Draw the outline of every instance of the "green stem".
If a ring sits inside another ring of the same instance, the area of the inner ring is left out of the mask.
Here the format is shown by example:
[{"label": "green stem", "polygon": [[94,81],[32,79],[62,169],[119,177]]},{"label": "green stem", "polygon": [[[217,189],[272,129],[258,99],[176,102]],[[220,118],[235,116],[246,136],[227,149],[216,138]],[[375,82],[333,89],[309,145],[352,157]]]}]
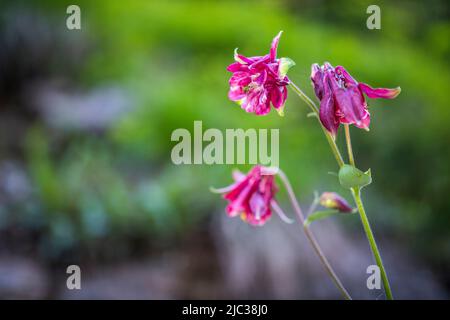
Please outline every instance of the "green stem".
[{"label": "green stem", "polygon": [[[371,229],[363,204],[360,193],[360,189],[352,189],[352,193],[360,215],[362,223],[370,245],[373,254],[377,264],[380,269],[381,274],[386,294],[387,299],[392,300],[393,298],[386,272]],[[320,125],[327,139],[339,166],[342,167],[344,163],[342,157],[333,137],[331,135],[320,122],[319,114],[319,110],[312,100],[304,94],[302,90],[296,86],[293,82],[290,82],[290,86],[299,96],[312,110],[316,115]],[[348,126],[345,126],[346,139],[350,162],[354,167],[355,163],[351,143],[350,134]]]},{"label": "green stem", "polygon": [[325,129],[320,121],[319,114],[319,110],[313,101],[298,87],[291,81],[289,85],[298,96],[309,106],[313,113],[315,113],[317,119],[329,144],[339,166],[340,167],[344,166],[344,161],[332,135]]},{"label": "green stem", "polygon": [[321,249],[317,241],[314,236],[314,235],[308,226],[303,225],[303,228],[306,235],[318,256],[319,257],[327,272],[332,279],[336,286],[340,291],[343,296],[346,300],[352,300],[351,296],[349,294],[334,271]]},{"label": "green stem", "polygon": [[[372,231],[365,211],[361,197],[361,188],[352,189],[352,193],[359,211],[360,217],[374,257],[377,264],[380,270],[386,294],[387,299],[392,300],[393,298],[386,272]],[[350,132],[348,124],[344,124],[347,147],[349,157],[349,161],[352,166],[355,166],[355,162],[353,153],[352,148]]]},{"label": "green stem", "polygon": [[313,101],[297,86],[291,81],[289,84],[291,87],[300,97],[312,110],[314,113],[318,114],[319,112],[319,110]]},{"label": "green stem", "polygon": [[293,208],[303,226],[304,231],[308,239],[323,265],[337,287],[340,291],[343,296],[346,300],[352,300],[352,299],[335,272],[325,256],[318,243],[314,235],[310,229],[304,223],[305,219],[303,213],[290,183],[287,177],[282,170],[278,170],[278,174],[281,180],[285,186],[287,192]]},{"label": "green stem", "polygon": [[345,134],[346,141],[348,153],[349,159],[350,164],[355,167],[355,162],[353,154],[352,147],[351,139],[349,126],[348,124],[344,124]]},{"label": "green stem", "polygon": [[351,190],[354,198],[357,205],[361,220],[367,237],[374,257],[377,264],[380,270],[383,283],[386,294],[387,300],[393,300],[393,298],[390,286],[384,266],[372,231],[361,199],[360,188],[356,188]]}]

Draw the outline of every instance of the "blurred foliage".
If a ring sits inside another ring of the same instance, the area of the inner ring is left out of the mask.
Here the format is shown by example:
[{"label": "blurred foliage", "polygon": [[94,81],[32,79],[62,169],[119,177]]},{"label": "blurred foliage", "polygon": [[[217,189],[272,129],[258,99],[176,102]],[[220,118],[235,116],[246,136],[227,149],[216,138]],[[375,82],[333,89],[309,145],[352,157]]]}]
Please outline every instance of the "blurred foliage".
[{"label": "blurred foliage", "polygon": [[[375,86],[402,86],[402,94],[394,101],[369,101],[373,120],[370,133],[353,129],[356,158],[360,169],[372,169],[374,182],[365,193],[368,209],[376,229],[393,234],[431,258],[450,260],[450,208],[447,197],[450,188],[449,109],[448,87],[450,76],[448,61],[450,30],[447,1],[400,1],[396,2],[380,1],[383,29],[370,31],[366,27],[366,8],[372,1],[257,1],[196,2],[128,1],[77,1],[82,10],[82,31],[78,31],[89,45],[89,52],[71,79],[74,86],[85,89],[111,83],[122,86],[132,98],[133,110],[99,135],[88,132],[73,134],[52,131],[38,121],[30,127],[23,145],[26,165],[35,187],[38,210],[48,225],[53,243],[73,246],[77,242],[117,235],[138,234],[153,240],[163,234],[176,234],[225,205],[223,201],[208,191],[208,187],[229,184],[231,166],[174,166],[170,159],[172,131],[177,128],[193,129],[193,120],[203,120],[203,128],[280,128],[280,165],[290,176],[304,203],[311,199],[312,190],[334,189],[349,197],[339,186],[335,177],[326,173],[337,168],[314,120],[307,118],[307,107],[292,95],[288,101],[284,119],[273,113],[265,117],[256,117],[246,113],[227,99],[228,74],[224,68],[231,62],[234,47],[247,56],[267,53],[272,38],[280,30],[284,30],[278,55],[291,57],[297,64],[290,72],[290,78],[312,96],[309,73],[311,63],[327,61],[335,65],[344,65],[357,79]],[[69,1],[47,1],[26,4],[26,10],[47,18],[52,28],[65,28],[65,10]],[[4,3],[0,6],[25,8],[24,3]],[[26,214],[27,210],[17,209],[14,214]]]}]

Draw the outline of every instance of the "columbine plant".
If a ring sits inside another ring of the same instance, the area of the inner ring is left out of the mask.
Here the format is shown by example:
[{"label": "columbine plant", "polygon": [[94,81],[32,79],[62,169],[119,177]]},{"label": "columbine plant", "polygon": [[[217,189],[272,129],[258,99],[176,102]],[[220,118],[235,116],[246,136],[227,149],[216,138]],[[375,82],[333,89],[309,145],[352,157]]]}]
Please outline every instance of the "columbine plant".
[{"label": "columbine plant", "polygon": [[[370,122],[370,115],[364,94],[369,98],[393,99],[400,93],[400,89],[373,88],[367,84],[358,82],[341,66],[334,67],[328,63],[321,65],[313,64],[311,78],[315,94],[320,102],[320,108],[308,97],[287,76],[287,71],[295,64],[290,58],[277,58],[277,49],[281,35],[281,31],[273,40],[269,53],[263,56],[248,57],[238,54],[236,48],[234,56],[235,62],[226,69],[231,72],[229,96],[230,100],[237,102],[245,111],[259,115],[269,114],[272,105],[282,116],[287,94],[287,85],[308,105],[323,131],[339,167],[338,179],[342,186],[351,191],[356,205],[354,210],[343,197],[334,192],[325,192],[320,195],[316,195],[305,217],[287,177],[281,169],[255,166],[245,175],[239,172],[234,173],[234,183],[228,187],[213,190],[223,194],[224,198],[229,201],[226,211],[230,217],[240,216],[244,221],[256,226],[263,226],[272,215],[272,210],[279,215],[282,220],[288,223],[294,222],[287,217],[275,199],[278,188],[275,183],[275,176],[278,176],[288,194],[292,206],[301,224],[308,239],[326,270],[342,294],[347,299],[352,299],[339,279],[322,251],[309,226],[312,222],[337,214],[348,214],[359,212],[361,220],[376,262],[380,270],[387,299],[393,299],[387,275],[366,214],[361,197],[361,189],[372,182],[370,169],[364,172],[356,168],[351,142],[349,124],[368,131]],[[335,140],[340,124],[344,126],[349,163],[345,163]],[[320,204],[324,209],[317,210]]]}]

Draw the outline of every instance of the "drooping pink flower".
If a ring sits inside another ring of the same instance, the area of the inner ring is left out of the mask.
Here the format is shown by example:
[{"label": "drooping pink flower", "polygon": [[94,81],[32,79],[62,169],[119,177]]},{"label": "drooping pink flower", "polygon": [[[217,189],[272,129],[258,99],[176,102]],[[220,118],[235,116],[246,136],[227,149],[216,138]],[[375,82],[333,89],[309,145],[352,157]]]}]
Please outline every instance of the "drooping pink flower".
[{"label": "drooping pink flower", "polygon": [[346,213],[352,212],[354,210],[353,209],[348,203],[345,199],[338,194],[334,192],[323,192],[319,199],[320,204],[325,207],[331,209],[336,209],[341,212]]},{"label": "drooping pink flower", "polygon": [[245,111],[259,115],[264,115],[269,113],[271,109],[271,104],[281,115],[287,98],[287,90],[286,86],[290,82],[286,74],[289,68],[295,64],[291,59],[287,58],[276,59],[276,57],[279,40],[282,31],[273,39],[269,54],[262,56],[246,57],[237,53],[237,48],[235,51],[234,58],[236,62],[233,63],[226,68],[233,73],[229,81],[230,87],[228,95],[229,99],[238,103]]},{"label": "drooping pink flower", "polygon": [[278,189],[274,181],[274,173],[272,169],[258,165],[252,168],[246,175],[237,171],[232,174],[235,181],[231,186],[216,190],[224,194],[224,198],[229,201],[226,210],[227,214],[231,217],[240,216],[245,221],[252,225],[261,226],[270,218],[272,213],[271,208],[275,202],[274,198]]},{"label": "drooping pink flower", "polygon": [[400,87],[392,89],[382,88],[373,88],[364,83],[359,83],[341,66],[334,67],[327,63],[323,65],[313,64],[312,67],[311,78],[316,95],[320,101],[320,119],[325,128],[334,136],[336,133],[340,124],[353,124],[360,128],[368,130],[370,122],[370,116],[363,92],[370,98],[394,99],[401,91]]}]

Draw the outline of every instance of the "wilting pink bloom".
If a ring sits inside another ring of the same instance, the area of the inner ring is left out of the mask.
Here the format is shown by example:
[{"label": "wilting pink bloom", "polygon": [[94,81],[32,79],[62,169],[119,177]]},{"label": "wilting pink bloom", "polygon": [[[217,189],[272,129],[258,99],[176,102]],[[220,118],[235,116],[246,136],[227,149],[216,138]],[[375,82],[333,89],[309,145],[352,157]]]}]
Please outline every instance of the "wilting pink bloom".
[{"label": "wilting pink bloom", "polygon": [[228,66],[227,70],[233,73],[229,81],[230,87],[228,95],[229,99],[238,103],[245,111],[253,113],[257,115],[264,115],[270,112],[271,104],[281,115],[287,98],[287,90],[286,85],[290,83],[286,74],[289,68],[295,64],[291,59],[287,58],[276,59],[276,57],[279,40],[281,32],[273,39],[269,54],[262,56],[248,57],[238,54],[236,48],[234,56],[235,62]]},{"label": "wilting pink bloom", "polygon": [[273,169],[257,165],[250,170],[246,175],[238,171],[233,173],[233,177],[235,181],[231,186],[215,190],[220,193],[224,193],[224,198],[230,201],[226,208],[227,214],[231,217],[240,216],[245,221],[252,225],[259,226],[263,225],[272,215],[271,206],[275,209],[278,214],[282,215],[283,220],[287,219],[281,211],[274,199],[276,193],[278,189],[274,181],[274,173]]},{"label": "wilting pink bloom", "polygon": [[348,213],[353,211],[353,208],[348,204],[346,200],[336,193],[334,192],[323,192],[319,199],[320,204],[325,207],[331,209],[336,209],[344,213]]},{"label": "wilting pink bloom", "polygon": [[370,98],[375,98],[394,99],[400,92],[400,86],[394,89],[378,88],[373,88],[364,83],[358,83],[341,65],[335,68],[326,62],[322,67],[317,64],[312,64],[312,70],[311,77],[316,95],[320,101],[320,119],[325,128],[332,134],[335,135],[339,127],[340,123],[349,124],[353,124],[358,127],[368,130],[370,122],[370,115],[367,109],[367,104],[363,92]]}]

